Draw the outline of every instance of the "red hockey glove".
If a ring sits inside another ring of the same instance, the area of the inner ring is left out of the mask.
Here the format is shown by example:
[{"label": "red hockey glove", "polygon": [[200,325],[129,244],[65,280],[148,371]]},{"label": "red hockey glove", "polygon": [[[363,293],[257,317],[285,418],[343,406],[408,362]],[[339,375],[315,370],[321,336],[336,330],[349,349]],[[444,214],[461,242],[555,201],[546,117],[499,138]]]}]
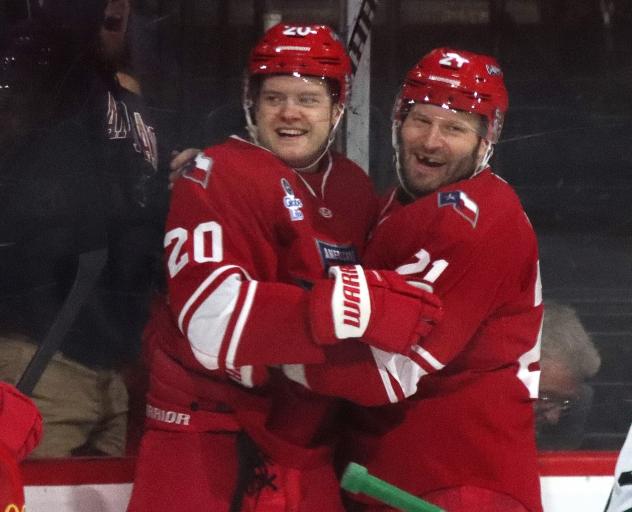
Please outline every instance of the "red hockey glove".
[{"label": "red hockey glove", "polygon": [[442,315],[441,302],[437,297],[427,291],[407,284],[405,278],[393,271],[364,270],[360,265],[333,266],[329,272],[333,279],[318,281],[313,288],[310,295],[310,320],[313,335],[317,344],[331,344],[347,338],[361,338],[366,343],[389,352],[408,353],[410,347],[418,342],[420,338],[427,335]]}]

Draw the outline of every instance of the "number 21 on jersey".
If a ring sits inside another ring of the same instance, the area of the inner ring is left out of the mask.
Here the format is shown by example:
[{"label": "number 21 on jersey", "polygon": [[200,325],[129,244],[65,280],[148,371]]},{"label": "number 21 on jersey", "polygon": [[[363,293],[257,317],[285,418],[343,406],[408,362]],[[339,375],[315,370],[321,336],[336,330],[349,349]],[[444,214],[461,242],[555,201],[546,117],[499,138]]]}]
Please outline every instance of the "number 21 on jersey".
[{"label": "number 21 on jersey", "polygon": [[433,284],[448,266],[448,261],[441,259],[432,261],[429,253],[425,249],[421,249],[414,255],[417,259],[417,261],[399,266],[396,270],[400,275],[405,275],[422,274],[430,264],[430,269],[420,278],[426,283]]}]

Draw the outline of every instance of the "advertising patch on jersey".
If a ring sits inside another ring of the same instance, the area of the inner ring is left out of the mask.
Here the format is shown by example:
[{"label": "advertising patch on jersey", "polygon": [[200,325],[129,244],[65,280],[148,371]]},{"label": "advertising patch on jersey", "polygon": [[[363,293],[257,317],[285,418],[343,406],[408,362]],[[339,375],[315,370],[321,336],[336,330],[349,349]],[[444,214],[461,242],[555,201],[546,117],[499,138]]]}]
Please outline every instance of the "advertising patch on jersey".
[{"label": "advertising patch on jersey", "polygon": [[479,211],[478,205],[468,197],[466,193],[461,191],[452,191],[448,192],[440,192],[438,195],[438,206],[441,207],[448,206],[453,208],[454,210],[471,224],[473,228],[476,227]]},{"label": "advertising patch on jersey", "polygon": [[359,263],[359,258],[356,250],[353,245],[337,245],[318,240],[315,241],[321,257],[321,261],[325,270],[328,271],[330,267],[338,265],[349,264],[355,264]]},{"label": "advertising patch on jersey", "polygon": [[302,201],[296,197],[292,188],[287,179],[283,178],[281,180],[281,185],[286,195],[283,198],[283,204],[288,210],[290,217],[291,221],[300,221],[304,219],[304,215],[301,209],[303,205]]},{"label": "advertising patch on jersey", "polygon": [[213,164],[213,159],[201,152],[196,157],[193,163],[188,165],[182,173],[182,177],[200,184],[205,190],[207,187]]}]

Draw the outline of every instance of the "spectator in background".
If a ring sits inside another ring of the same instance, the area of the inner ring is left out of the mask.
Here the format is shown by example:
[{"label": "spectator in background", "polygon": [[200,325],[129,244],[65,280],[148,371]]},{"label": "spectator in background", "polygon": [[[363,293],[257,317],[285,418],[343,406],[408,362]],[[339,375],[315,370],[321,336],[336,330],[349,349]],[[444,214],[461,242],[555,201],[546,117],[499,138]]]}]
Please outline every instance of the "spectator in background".
[{"label": "spectator in background", "polygon": [[601,361],[597,350],[575,311],[571,306],[554,303],[546,303],[544,311],[540,365],[541,370],[539,397],[535,403],[537,443],[539,449],[547,450],[556,449],[564,450],[580,448],[583,439],[585,423],[592,403],[593,390],[586,380],[595,375],[599,368]]},{"label": "spectator in background", "polygon": [[[128,396],[123,371],[136,363],[150,294],[158,284],[167,193],[166,176],[158,172],[156,137],[139,94],[141,88],[128,66],[126,43],[130,5],[128,0],[95,2],[48,0],[38,11],[38,20],[17,29],[5,44],[4,55],[16,55],[18,64],[3,70],[12,84],[4,103],[8,115],[21,129],[3,130],[1,205],[2,277],[4,281],[0,320],[0,379],[15,383],[58,316],[77,273],[79,255],[91,251],[107,251],[107,259],[95,288],[84,302],[75,306],[77,315],[32,395],[44,418],[45,437],[33,456],[122,455],[125,451],[128,426]],[[41,66],[37,59],[42,52],[50,57],[47,66]]]}]

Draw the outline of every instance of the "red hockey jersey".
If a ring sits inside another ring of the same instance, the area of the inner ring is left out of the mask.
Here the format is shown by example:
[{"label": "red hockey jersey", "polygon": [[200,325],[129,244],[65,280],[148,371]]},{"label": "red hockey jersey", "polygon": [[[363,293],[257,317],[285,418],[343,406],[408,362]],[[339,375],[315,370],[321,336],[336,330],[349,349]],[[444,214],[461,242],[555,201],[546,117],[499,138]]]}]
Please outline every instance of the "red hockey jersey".
[{"label": "red hockey jersey", "polygon": [[464,485],[484,487],[510,495],[533,511],[541,511],[531,399],[537,396],[539,373],[539,339],[542,311],[536,236],[511,186],[487,169],[475,177],[445,187],[404,207],[393,196],[372,239],[363,262],[368,268],[390,268],[432,286],[444,305],[444,318],[407,358],[357,346],[355,355],[349,355],[351,346],[334,347],[330,353],[331,365],[306,366],[300,378],[313,390],[369,404],[394,402],[414,393],[412,397],[398,404],[372,408],[352,407],[351,432],[343,458],[365,464],[371,473],[420,496],[441,488]]},{"label": "red hockey jersey", "polygon": [[[329,265],[357,262],[377,213],[377,202],[369,179],[358,166],[340,155],[328,155],[329,162],[319,187],[311,186],[306,179],[279,160],[273,153],[233,136],[222,144],[208,149],[197,157],[195,167],[178,181],[174,189],[165,237],[170,305],[180,330],[188,340],[188,348],[200,365],[209,370],[233,370],[248,365],[323,361],[322,350],[313,343],[306,318],[307,290],[316,279],[324,279]],[[241,374],[248,383],[244,369]]]},{"label": "red hockey jersey", "polygon": [[[179,410],[189,416],[188,404],[192,401],[200,402],[200,409],[233,411],[255,440],[280,457],[301,459],[293,454],[280,454],[289,435],[293,446],[312,443],[312,435],[327,412],[331,402],[305,393],[286,380],[275,378],[264,387],[253,391],[246,389],[265,382],[265,366],[291,362],[324,362],[323,350],[312,341],[307,312],[308,289],[315,280],[326,278],[329,265],[357,262],[377,216],[377,201],[370,180],[356,164],[337,154],[326,155],[327,167],[319,182],[319,175],[303,176],[287,166],[272,153],[238,138],[230,138],[224,143],[206,150],[197,157],[195,167],[186,173],[174,186],[165,239],[170,307],[156,306],[145,333],[149,361],[163,361],[154,366],[148,400],[152,406],[166,410]],[[296,398],[302,409],[305,431],[289,431],[286,424],[264,425],[274,398],[283,406]],[[176,361],[185,372],[167,370]],[[268,430],[273,430],[279,441],[269,438]]]}]

